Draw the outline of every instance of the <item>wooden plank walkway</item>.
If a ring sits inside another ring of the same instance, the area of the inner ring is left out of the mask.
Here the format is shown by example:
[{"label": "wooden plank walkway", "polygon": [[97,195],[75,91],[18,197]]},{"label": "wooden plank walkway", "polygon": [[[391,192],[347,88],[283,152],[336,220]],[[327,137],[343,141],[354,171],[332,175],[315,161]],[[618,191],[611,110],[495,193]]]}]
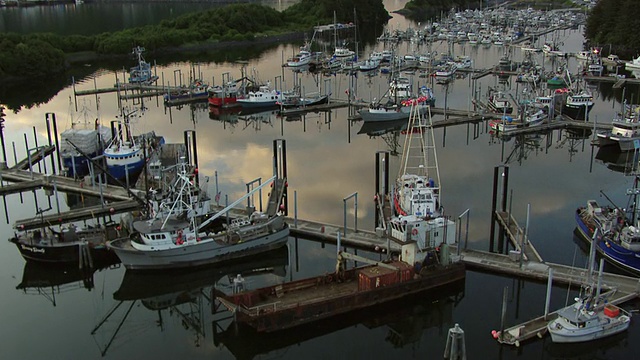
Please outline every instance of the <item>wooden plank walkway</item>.
[{"label": "wooden plank walkway", "polygon": [[40,160],[42,160],[47,156],[52,154],[55,150],[55,145],[49,146],[42,146],[37,149],[29,149],[29,155],[19,162],[10,168],[13,169],[24,170],[28,170],[31,164],[32,169]]},{"label": "wooden plank walkway", "polygon": [[528,238],[524,236],[524,230],[519,225],[515,218],[507,212],[495,211],[496,218],[505,231],[511,243],[517,251],[519,251],[523,254],[525,262],[531,260],[541,262],[543,261],[541,257]]},{"label": "wooden plank walkway", "polygon": [[614,89],[618,89],[623,87],[626,83],[627,79],[623,78],[624,79],[619,79],[613,86]]},{"label": "wooden plank walkway", "polygon": [[180,89],[180,87],[170,86],[156,85],[152,85],[121,83],[116,83],[113,87],[105,88],[97,88],[85,90],[75,90],[74,92],[75,96],[80,96],[91,95],[114,92],[123,91],[133,91],[137,90],[142,91],[154,91],[163,94],[169,91],[176,91]]},{"label": "wooden plank walkway", "polygon": [[130,197],[126,190],[118,186],[103,184],[101,190],[97,184],[93,186],[86,184],[82,181],[78,181],[64,176],[44,174],[22,170],[2,170],[0,173],[0,180],[17,183],[12,185],[0,187],[0,195],[4,195],[17,192],[42,188],[97,197],[101,196],[107,200],[118,201],[130,200]]},{"label": "wooden plank walkway", "polygon": [[[347,232],[345,236],[344,231],[344,227],[339,225],[331,224],[291,217],[286,217],[285,221],[289,224],[291,236],[295,236],[309,240],[324,242],[333,244],[337,244],[337,233],[341,232],[341,244],[345,246],[351,246],[372,251],[376,251],[376,247],[381,250],[387,248],[387,240],[386,233],[381,234],[371,231],[359,229],[356,232],[354,228],[347,227]],[[229,211],[229,218],[247,216],[246,211],[241,208],[234,208]],[[391,251],[399,252],[401,249],[401,244],[393,240],[390,240]],[[213,204],[211,208],[213,213],[223,210],[224,206]]]},{"label": "wooden plank walkway", "polygon": [[296,223],[293,218],[287,218],[287,221],[290,226],[291,235],[300,237],[306,239],[313,240],[335,244],[337,243],[337,233],[341,232],[341,244],[372,251],[380,251],[387,248],[388,243],[390,245],[391,251],[397,252],[401,251],[401,244],[392,239],[387,242],[387,238],[386,234],[379,235],[374,232],[358,229],[357,233],[353,228],[347,228],[347,233],[343,235],[344,229],[342,226],[306,220],[298,219]]},{"label": "wooden plank walkway", "polygon": [[134,200],[127,200],[125,201],[120,201],[109,204],[90,207],[79,209],[74,209],[63,213],[38,216],[34,218],[19,220],[15,222],[15,228],[21,230],[26,230],[40,228],[47,226],[58,225],[65,223],[87,219],[96,218],[109,215],[119,214],[125,212],[132,211],[140,207],[140,203]]}]

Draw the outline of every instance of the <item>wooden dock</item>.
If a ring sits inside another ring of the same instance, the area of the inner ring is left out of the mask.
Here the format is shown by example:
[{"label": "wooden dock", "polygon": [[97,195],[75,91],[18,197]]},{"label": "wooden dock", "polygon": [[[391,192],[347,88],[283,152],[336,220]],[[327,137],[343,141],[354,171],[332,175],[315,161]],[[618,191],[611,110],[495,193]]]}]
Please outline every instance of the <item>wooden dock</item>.
[{"label": "wooden dock", "polygon": [[127,190],[118,186],[103,184],[101,189],[97,184],[92,185],[70,178],[64,176],[43,174],[24,170],[0,170],[0,180],[16,183],[0,187],[0,195],[3,195],[42,188],[85,195],[86,196],[102,197],[108,200],[119,201],[130,200],[131,198]]},{"label": "wooden dock", "polygon": [[534,260],[532,261],[542,262],[542,258],[525,235],[523,230],[519,225],[515,218],[507,212],[495,211],[496,218],[505,231],[511,243],[517,251],[519,251],[525,261]]},{"label": "wooden dock", "polygon": [[379,233],[358,229],[357,232],[352,228],[347,228],[346,234],[344,234],[344,228],[338,225],[328,224],[307,220],[298,219],[296,223],[293,218],[286,218],[290,226],[290,231],[293,236],[298,236],[305,239],[313,240],[335,244],[337,243],[337,233],[341,232],[341,244],[363,249],[380,252],[389,245],[392,252],[399,252],[401,249],[401,244],[390,238],[387,242],[387,237],[385,233]]},{"label": "wooden dock", "polygon": [[133,211],[140,208],[140,202],[133,200],[125,200],[103,205],[71,210],[67,212],[38,216],[34,218],[19,220],[15,222],[15,228],[21,230],[27,230],[62,224],[70,222],[107,216]]}]

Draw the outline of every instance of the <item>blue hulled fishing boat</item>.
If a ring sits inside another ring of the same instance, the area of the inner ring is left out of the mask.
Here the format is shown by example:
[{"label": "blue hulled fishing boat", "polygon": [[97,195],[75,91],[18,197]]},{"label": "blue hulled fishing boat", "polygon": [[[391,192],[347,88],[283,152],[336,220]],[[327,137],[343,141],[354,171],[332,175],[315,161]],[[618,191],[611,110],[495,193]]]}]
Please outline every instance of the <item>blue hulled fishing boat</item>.
[{"label": "blue hulled fishing boat", "polygon": [[633,188],[626,191],[630,198],[630,203],[626,210],[613,206],[601,206],[594,200],[589,200],[586,207],[580,207],[576,211],[577,230],[586,241],[592,241],[594,233],[598,229],[596,249],[604,258],[617,267],[636,275],[640,274],[640,223],[636,209],[636,199],[640,191],[638,187],[639,177],[635,177]]}]

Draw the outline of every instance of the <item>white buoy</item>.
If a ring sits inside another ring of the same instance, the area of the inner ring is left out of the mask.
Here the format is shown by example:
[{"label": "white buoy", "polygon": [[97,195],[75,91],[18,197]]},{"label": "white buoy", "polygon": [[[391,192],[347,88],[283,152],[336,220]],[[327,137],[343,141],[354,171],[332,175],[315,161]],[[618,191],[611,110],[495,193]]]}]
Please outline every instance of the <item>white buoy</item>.
[{"label": "white buoy", "polygon": [[466,360],[466,349],[464,335],[464,331],[458,326],[460,325],[456,323],[454,327],[449,329],[448,334],[446,346],[444,354],[444,358],[448,360]]}]

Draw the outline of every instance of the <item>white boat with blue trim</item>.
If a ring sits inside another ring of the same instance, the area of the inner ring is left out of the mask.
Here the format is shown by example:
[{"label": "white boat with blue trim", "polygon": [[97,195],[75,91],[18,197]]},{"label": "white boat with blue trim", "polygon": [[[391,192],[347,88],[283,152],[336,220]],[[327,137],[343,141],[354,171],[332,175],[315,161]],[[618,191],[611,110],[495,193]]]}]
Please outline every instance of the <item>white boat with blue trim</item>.
[{"label": "white boat with blue trim", "polygon": [[141,139],[134,139],[130,125],[130,118],[138,111],[134,110],[123,114],[124,119],[118,126],[117,134],[109,145],[104,151],[104,155],[106,160],[107,170],[110,176],[108,182],[117,184],[118,182],[131,184],[135,184],[144,167],[144,157],[143,148],[139,143]]}]

